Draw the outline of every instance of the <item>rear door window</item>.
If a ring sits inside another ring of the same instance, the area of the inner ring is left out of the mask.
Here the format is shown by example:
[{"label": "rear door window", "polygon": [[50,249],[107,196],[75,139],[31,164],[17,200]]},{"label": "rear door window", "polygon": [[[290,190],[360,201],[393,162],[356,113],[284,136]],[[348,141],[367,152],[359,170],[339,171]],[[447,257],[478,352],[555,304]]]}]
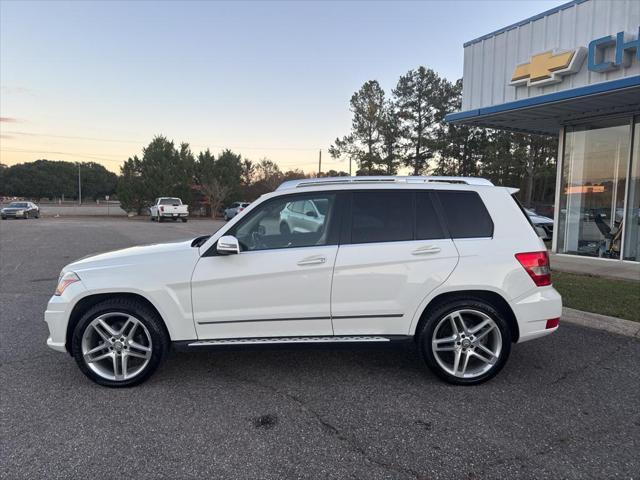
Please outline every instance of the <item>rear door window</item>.
[{"label": "rear door window", "polygon": [[452,238],[473,238],[492,237],[494,227],[493,222],[482,200],[477,192],[469,191],[438,191],[437,195],[442,206],[442,210]]},{"label": "rear door window", "polygon": [[413,204],[413,192],[399,191],[374,191],[370,192],[354,192],[352,203],[351,236],[351,244],[364,243],[406,241],[413,240],[414,209]]}]

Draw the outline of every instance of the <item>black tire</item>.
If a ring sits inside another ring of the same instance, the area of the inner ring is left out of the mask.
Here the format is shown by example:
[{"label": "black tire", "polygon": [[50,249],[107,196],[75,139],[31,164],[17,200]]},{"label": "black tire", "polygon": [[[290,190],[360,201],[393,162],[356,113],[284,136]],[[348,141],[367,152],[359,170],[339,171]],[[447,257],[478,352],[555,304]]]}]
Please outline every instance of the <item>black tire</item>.
[{"label": "black tire", "polygon": [[8,218],[5,216],[1,216],[2,221],[3,220],[6,220]]},{"label": "black tire", "polygon": [[[439,377],[449,383],[459,385],[475,385],[485,382],[497,375],[504,366],[508,358],[511,347],[511,333],[509,324],[499,310],[489,303],[479,298],[469,297],[458,299],[438,305],[431,309],[417,334],[419,350],[424,361],[431,371]],[[487,372],[472,378],[463,378],[452,374],[447,371],[438,363],[432,348],[432,340],[434,332],[441,320],[457,310],[470,310],[479,312],[491,318],[495,323],[500,333],[501,343],[501,349],[497,360]]]},{"label": "black tire", "polygon": [[182,219],[182,223],[185,223],[189,220],[186,218],[182,218],[181,221]]},{"label": "black tire", "polygon": [[25,212],[23,218],[23,219],[28,220],[30,217],[28,212]]},{"label": "black tire", "polygon": [[158,223],[162,223],[164,222],[164,218],[158,214],[157,221]]},{"label": "black tire", "polygon": [[[115,298],[100,302],[85,312],[75,328],[72,336],[71,351],[81,371],[94,382],[104,386],[118,388],[135,386],[147,380],[160,365],[166,357],[170,347],[170,340],[161,318],[156,312],[143,303],[134,299],[120,298]],[[145,368],[133,378],[119,381],[103,378],[86,365],[82,351],[82,338],[85,331],[94,319],[102,314],[120,312],[134,316],[145,326],[151,337],[152,345],[151,357]]]}]

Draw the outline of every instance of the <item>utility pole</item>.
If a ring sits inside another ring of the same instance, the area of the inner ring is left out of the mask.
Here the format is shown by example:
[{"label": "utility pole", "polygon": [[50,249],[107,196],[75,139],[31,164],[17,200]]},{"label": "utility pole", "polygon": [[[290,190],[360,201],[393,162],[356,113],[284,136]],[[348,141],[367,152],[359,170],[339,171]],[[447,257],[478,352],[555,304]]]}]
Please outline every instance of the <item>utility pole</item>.
[{"label": "utility pole", "polygon": [[82,200],[81,179],[81,170],[80,163],[78,163],[78,202],[79,206],[81,206]]},{"label": "utility pole", "polygon": [[349,176],[352,176],[352,159],[353,158],[349,157]]},{"label": "utility pole", "polygon": [[320,148],[319,153],[319,159],[318,174],[318,178],[321,175],[322,171],[321,165],[322,159],[322,151]]}]

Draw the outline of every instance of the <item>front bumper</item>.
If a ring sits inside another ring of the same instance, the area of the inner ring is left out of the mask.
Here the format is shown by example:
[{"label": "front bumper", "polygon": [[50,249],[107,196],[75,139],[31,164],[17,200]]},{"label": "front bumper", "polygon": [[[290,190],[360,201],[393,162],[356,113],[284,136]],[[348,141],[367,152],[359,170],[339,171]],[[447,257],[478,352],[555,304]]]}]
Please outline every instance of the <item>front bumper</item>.
[{"label": "front bumper", "polygon": [[66,352],[66,334],[68,319],[63,312],[52,310],[47,310],[44,315],[45,321],[47,324],[49,331],[49,336],[46,342],[51,349],[62,352]]},{"label": "front bumper", "polygon": [[25,214],[24,212],[23,212],[19,214],[16,212],[1,212],[0,214],[2,217],[11,218],[24,218]]},{"label": "front bumper", "polygon": [[520,332],[518,343],[541,337],[552,333],[556,331],[559,327],[546,328],[547,320],[560,318],[562,313],[562,300],[560,294],[551,286],[534,289],[533,293],[529,293],[511,302],[511,306],[518,322]]},{"label": "front bumper", "polygon": [[78,302],[74,301],[86,290],[81,281],[72,284],[65,289],[63,295],[58,296],[54,295],[49,300],[46,311],[44,313],[44,319],[47,325],[49,332],[49,336],[46,341],[47,345],[54,350],[62,352],[67,352],[66,343],[67,331],[69,320],[73,307]]}]

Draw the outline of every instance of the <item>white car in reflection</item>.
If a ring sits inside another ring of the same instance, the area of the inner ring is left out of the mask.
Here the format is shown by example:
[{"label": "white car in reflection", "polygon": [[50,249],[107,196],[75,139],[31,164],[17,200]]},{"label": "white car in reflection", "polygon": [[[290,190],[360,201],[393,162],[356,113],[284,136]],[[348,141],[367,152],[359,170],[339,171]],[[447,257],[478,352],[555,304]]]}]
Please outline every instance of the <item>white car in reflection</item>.
[{"label": "white car in reflection", "polygon": [[543,240],[551,241],[553,237],[553,232],[554,222],[551,218],[541,215],[530,209],[525,208],[525,212]]},{"label": "white car in reflection", "polygon": [[285,234],[296,232],[299,233],[312,233],[320,231],[324,223],[328,205],[328,201],[324,199],[316,200],[301,200],[289,203],[286,207],[280,214],[280,233]]}]

